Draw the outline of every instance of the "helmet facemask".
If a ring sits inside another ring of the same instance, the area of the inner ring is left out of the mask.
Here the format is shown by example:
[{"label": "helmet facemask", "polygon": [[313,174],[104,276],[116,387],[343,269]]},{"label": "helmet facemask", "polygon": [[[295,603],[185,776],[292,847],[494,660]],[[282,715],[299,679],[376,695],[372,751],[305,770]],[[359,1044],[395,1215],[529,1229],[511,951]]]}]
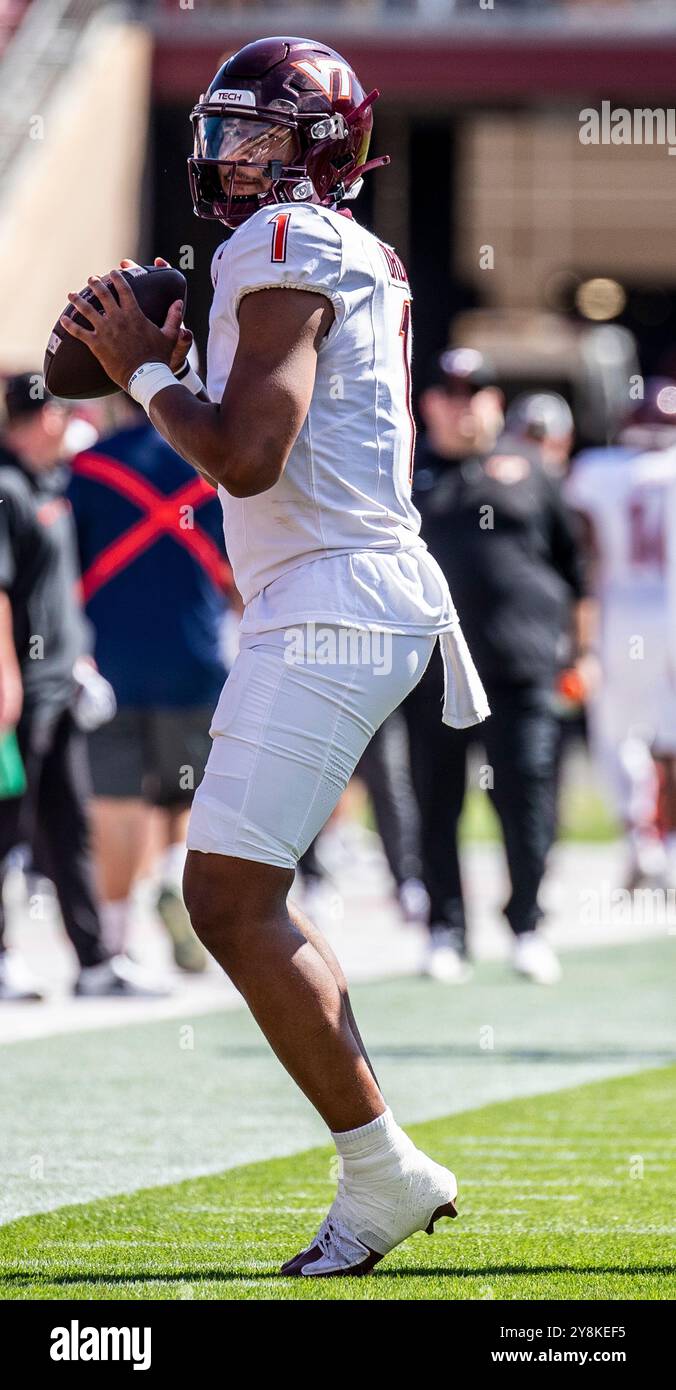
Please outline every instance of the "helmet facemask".
[{"label": "helmet facemask", "polygon": [[194,157],[188,162],[195,209],[202,215],[219,219],[230,227],[238,226],[261,208],[272,203],[284,201],[302,189],[302,197],[309,198],[313,191],[301,160],[300,138],[294,123],[277,118],[269,119],[256,115],[246,115],[240,110],[229,115],[220,110],[218,114],[195,115],[193,119],[195,139]]}]

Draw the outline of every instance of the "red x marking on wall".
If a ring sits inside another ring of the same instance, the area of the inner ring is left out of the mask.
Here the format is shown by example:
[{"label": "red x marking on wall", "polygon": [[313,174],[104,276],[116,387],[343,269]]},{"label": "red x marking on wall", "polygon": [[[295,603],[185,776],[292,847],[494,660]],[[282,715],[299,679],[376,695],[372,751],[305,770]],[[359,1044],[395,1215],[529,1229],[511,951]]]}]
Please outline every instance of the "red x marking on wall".
[{"label": "red x marking on wall", "polygon": [[165,534],[169,535],[193,555],[220,587],[227,587],[231,579],[230,567],[214,541],[200,529],[181,526],[181,508],[188,506],[198,507],[213,498],[213,491],[199,475],[167,496],[120,461],[92,453],[79,456],[73,468],[76,473],[102,483],[137,505],[143,514],[142,518],[107,546],[85,572],[82,578],[83,599],[87,603],[98,590]]}]

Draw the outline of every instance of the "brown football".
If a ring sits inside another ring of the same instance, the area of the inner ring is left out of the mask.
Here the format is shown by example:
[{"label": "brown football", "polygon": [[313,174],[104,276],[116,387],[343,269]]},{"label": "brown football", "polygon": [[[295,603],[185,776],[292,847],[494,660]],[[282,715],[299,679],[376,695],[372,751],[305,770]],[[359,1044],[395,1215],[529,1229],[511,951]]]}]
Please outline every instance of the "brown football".
[{"label": "brown football", "polygon": [[[85,342],[71,337],[57,320],[49,339],[44,360],[44,379],[47,390],[55,396],[67,399],[85,399],[106,396],[121,389],[108,376]],[[186,279],[181,272],[172,267],[129,267],[121,272],[129,284],[142,311],[155,325],[162,326],[172,303],[179,298],[183,300],[185,314],[187,291]],[[63,313],[68,317],[74,317],[77,324],[89,328],[87,322],[69,303]],[[100,302],[87,286],[80,294],[92,303],[100,311]],[[117,300],[117,293],[108,275],[103,278]]]}]

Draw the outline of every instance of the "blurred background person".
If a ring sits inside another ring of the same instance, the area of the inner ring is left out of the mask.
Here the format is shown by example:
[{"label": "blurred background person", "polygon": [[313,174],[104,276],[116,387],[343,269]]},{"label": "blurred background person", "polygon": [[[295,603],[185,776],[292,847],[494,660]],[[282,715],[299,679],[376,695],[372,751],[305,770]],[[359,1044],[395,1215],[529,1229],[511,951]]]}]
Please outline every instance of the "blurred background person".
[{"label": "blurred background person", "polygon": [[676,380],[656,378],[645,381],[643,393],[612,447],[584,451],[576,459],[565,488],[568,502],[582,514],[594,588],[600,604],[600,650],[601,684],[589,712],[592,747],[608,785],[627,841],[626,885],[631,889],[646,883],[676,882],[676,674],[672,663],[670,598],[667,566],[669,498],[676,479]]},{"label": "blurred background person", "polygon": [[410,923],[426,920],[429,904],[422,880],[419,813],[413,790],[406,725],[403,717],[398,710],[381,726],[362,756],[355,773],[365,787],[372,807],[375,824],[394,885],[400,911],[404,920]]},{"label": "blurred background person", "polygon": [[568,472],[575,433],[573,414],[565,398],[556,392],[523,392],[512,400],[505,414],[503,445],[508,440],[534,451],[537,458],[546,472],[561,480]]},{"label": "blurred background person", "polygon": [[176,965],[187,971],[202,971],[207,958],[190,925],[181,892],[188,813],[210,749],[210,719],[226,675],[221,649],[221,631],[231,575],[224,551],[221,509],[214,490],[162,439],[133,400],[122,398],[116,404],[118,427],[73,461],[68,495],[75,519],[86,613],[93,627],[96,664],[114,689],[118,710],[113,720],[90,735],[89,747],[94,791],[93,818],[106,940],[113,951],[123,950],[129,935],[132,887],[148,853],[150,836],[159,853],[155,907],[171,938]]},{"label": "blurred background person", "polygon": [[80,966],[75,992],[84,995],[146,994],[154,992],[143,971],[105,946],[93,879],[88,810],[89,782],[86,739],[73,714],[78,688],[72,672],[88,647],[85,620],[76,592],[78,576],[76,547],[70,508],[61,494],[63,478],[57,468],[68,423],[68,412],[45,394],[40,373],[10,376],[5,387],[5,424],[0,441],[0,724],[3,729],[15,727],[26,776],[24,796],[0,801],[0,1000],[38,999],[41,993],[17,954],[6,949],[1,890],[9,852],[21,844],[30,845],[36,863],[55,885],[64,925]]},{"label": "blurred background person", "polygon": [[[537,929],[542,915],[537,898],[556,824],[556,777],[559,730],[553,695],[555,678],[576,605],[578,661],[585,657],[587,609],[580,557],[572,523],[557,486],[531,450],[498,442],[503,423],[501,396],[486,358],[476,350],[459,348],[441,353],[419,402],[426,433],[418,446],[414,499],[422,515],[422,535],[444,571],[491,706],[491,715],[480,732],[487,759],[481,778],[501,822],[511,882],[511,894],[504,911],[514,936],[512,962],[518,972],[540,983],[555,983],[561,972],[555,953]],[[450,984],[468,978],[465,910],[458,850],[458,828],[466,791],[467,753],[474,734],[448,730],[437,718],[443,694],[442,670],[435,654],[424,677],[406,703],[414,784],[421,813],[423,880],[430,899],[430,936],[424,971]]]}]

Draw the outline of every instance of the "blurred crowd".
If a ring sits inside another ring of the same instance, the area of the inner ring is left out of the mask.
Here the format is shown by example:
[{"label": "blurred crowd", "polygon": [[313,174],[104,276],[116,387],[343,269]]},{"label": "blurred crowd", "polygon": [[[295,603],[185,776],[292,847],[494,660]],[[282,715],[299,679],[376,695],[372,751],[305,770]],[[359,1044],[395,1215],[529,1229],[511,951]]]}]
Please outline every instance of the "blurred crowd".
[{"label": "blurred crowd", "polygon": [[[561,966],[541,927],[540,890],[557,828],[562,749],[571,726],[587,733],[627,839],[627,885],[668,883],[676,870],[676,702],[670,667],[668,517],[676,515],[676,383],[663,379],[643,383],[609,444],[575,453],[576,422],[565,396],[546,387],[507,394],[486,353],[458,346],[437,355],[421,392],[414,492],[425,540],[445,572],[493,712],[484,727],[459,732],[442,725],[443,672],[436,654],[415,693],[378,732],[357,769],[356,782],[381,842],[400,919],[423,929],[422,973],[449,984],[462,984],[472,973],[458,834],[468,785],[487,791],[500,823],[511,887],[504,909],[515,971],[538,984],[556,983]],[[199,974],[207,963],[183,905],[181,886],[187,814],[208,753],[210,716],[237,645],[238,600],[223,545],[220,503],[206,483],[164,442],[132,401],[120,395],[70,408],[46,395],[39,372],[6,378],[0,448],[0,878],[22,871],[28,892],[54,891],[75,960],[74,993],[84,996],[159,996],[168,987],[128,953],[136,886],[142,875],[153,884],[153,909],[168,936],[177,970]],[[43,992],[23,961],[20,917],[6,928],[0,899],[0,1001],[38,1000]],[[324,832],[301,859],[296,888],[317,924],[337,891],[322,851]],[[351,821],[344,803],[336,819]]]},{"label": "blurred crowd", "polygon": [[[30,881],[43,878],[54,886],[64,925],[79,965],[74,991],[82,995],[161,994],[165,988],[132,960],[127,950],[134,883],[152,865],[156,910],[170,938],[177,967],[192,972],[204,969],[205,956],[190,927],[181,894],[186,818],[208,754],[210,716],[227,673],[222,642],[232,580],[224,551],[220,505],[212,489],[159,437],[141,410],[125,397],[91,404],[86,417],[49,398],[38,373],[10,377],[5,389],[5,422],[0,443],[0,851],[3,874],[19,860]],[[41,992],[27,972],[19,950],[5,950],[4,923],[0,922],[0,998],[34,998]]]}]

